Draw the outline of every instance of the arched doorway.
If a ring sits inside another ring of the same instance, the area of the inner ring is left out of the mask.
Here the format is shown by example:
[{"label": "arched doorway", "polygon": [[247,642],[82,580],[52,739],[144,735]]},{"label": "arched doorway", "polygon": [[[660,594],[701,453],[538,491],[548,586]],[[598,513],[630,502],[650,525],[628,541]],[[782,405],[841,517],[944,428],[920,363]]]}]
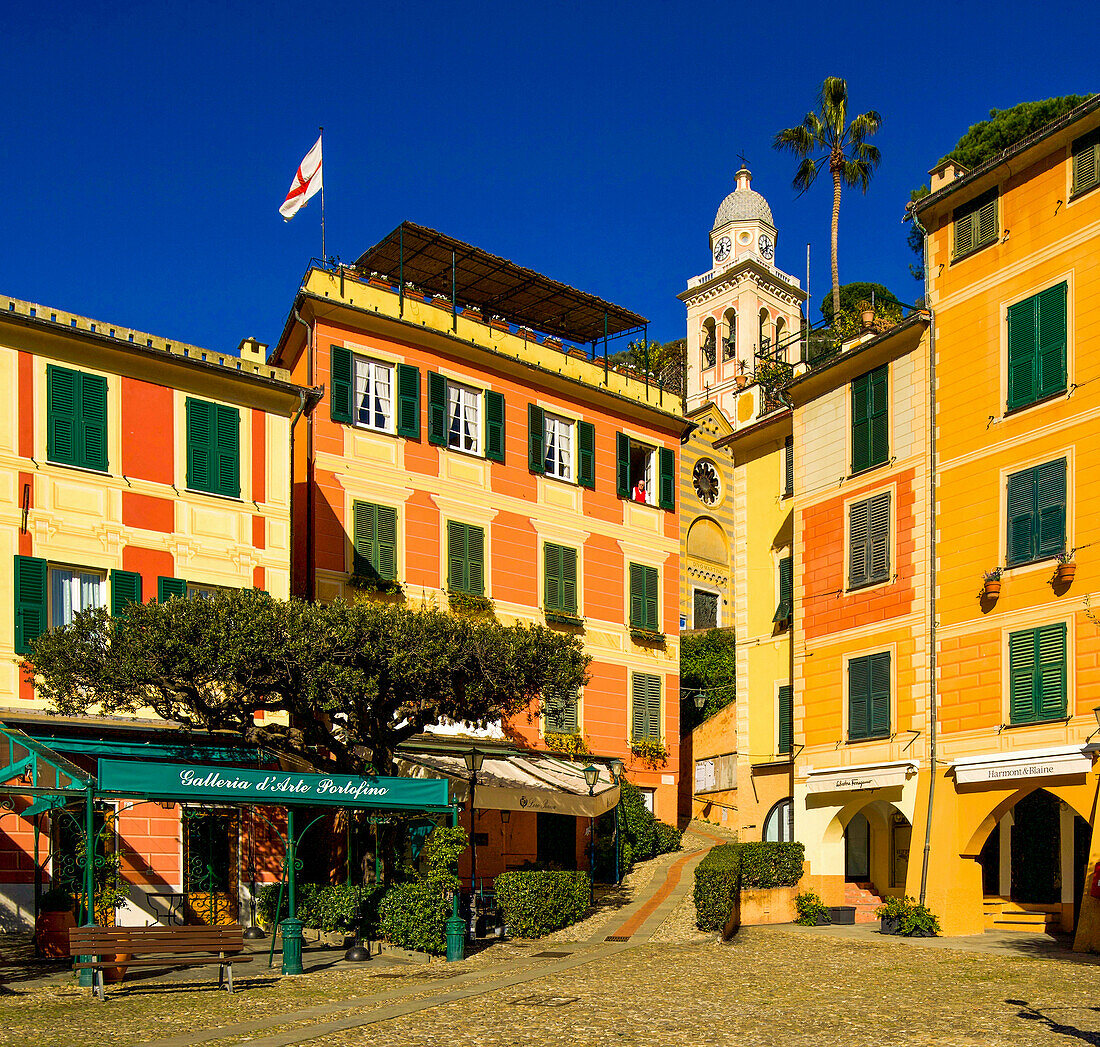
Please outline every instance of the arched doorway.
[{"label": "arched doorway", "polygon": [[871,881],[871,831],[870,824],[865,814],[861,811],[852,816],[845,829],[844,835],[845,853],[845,881],[850,882],[865,883]]}]

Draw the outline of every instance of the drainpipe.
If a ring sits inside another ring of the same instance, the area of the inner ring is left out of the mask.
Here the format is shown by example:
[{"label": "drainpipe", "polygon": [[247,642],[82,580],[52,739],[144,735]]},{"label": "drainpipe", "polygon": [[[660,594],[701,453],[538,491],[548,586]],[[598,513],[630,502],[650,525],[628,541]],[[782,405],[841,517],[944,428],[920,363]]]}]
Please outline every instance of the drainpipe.
[{"label": "drainpipe", "polygon": [[[313,458],[313,425],[312,411],[306,422],[306,556],[305,599],[312,601],[314,597],[314,554],[313,531],[314,509]],[[313,339],[313,327],[301,317],[296,305],[292,313],[295,320],[306,328],[307,384],[311,389],[314,385]],[[293,558],[293,546],[290,554]]]},{"label": "drainpipe", "polygon": [[929,633],[929,762],[930,772],[919,898],[920,904],[925,904],[930,854],[930,836],[932,827],[937,763],[937,690],[936,678],[937,656],[936,629],[936,402],[935,315],[930,305],[929,290],[930,263],[929,258],[927,232],[913,210],[910,216],[922,237],[924,264],[924,302],[929,318],[929,552],[928,579]]}]

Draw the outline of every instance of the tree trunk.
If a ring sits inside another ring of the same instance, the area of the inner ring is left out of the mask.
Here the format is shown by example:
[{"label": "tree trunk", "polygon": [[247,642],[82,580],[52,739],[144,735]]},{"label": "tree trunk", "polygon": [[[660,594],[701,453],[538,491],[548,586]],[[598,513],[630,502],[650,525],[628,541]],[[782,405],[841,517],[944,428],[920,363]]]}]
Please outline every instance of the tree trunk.
[{"label": "tree trunk", "polygon": [[841,198],[841,174],[839,166],[832,164],[831,171],[833,179],[834,189],[831,231],[831,265],[833,314],[834,324],[839,320],[840,306],[838,259],[838,239],[839,213]]}]

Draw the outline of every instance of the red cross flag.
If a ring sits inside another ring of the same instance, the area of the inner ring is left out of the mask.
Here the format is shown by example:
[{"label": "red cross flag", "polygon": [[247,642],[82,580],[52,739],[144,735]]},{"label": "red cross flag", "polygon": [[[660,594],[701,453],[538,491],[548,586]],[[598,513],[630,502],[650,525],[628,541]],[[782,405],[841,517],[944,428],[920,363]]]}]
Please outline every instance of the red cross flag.
[{"label": "red cross flag", "polygon": [[315,144],[302,161],[298,168],[285,201],[278,211],[288,222],[322,187],[322,140],[320,136]]}]

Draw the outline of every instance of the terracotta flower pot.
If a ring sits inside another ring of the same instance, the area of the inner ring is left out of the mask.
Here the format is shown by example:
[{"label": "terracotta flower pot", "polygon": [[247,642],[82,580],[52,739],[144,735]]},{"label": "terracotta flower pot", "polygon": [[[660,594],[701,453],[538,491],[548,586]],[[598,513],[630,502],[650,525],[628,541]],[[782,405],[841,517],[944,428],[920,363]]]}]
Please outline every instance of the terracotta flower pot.
[{"label": "terracotta flower pot", "polygon": [[743,389],[747,385],[748,379],[747,375],[743,374],[738,374],[735,378],[735,382],[738,389]]},{"label": "terracotta flower pot", "polygon": [[861,311],[861,325],[864,330],[868,329],[873,325],[875,318],[875,311],[870,309]]},{"label": "terracotta flower pot", "polygon": [[[126,972],[126,968],[121,966],[104,967],[103,973],[105,982],[114,983],[122,982]],[[120,953],[115,955],[115,959],[116,963],[123,963],[127,962],[132,958],[131,954]]]},{"label": "terracotta flower pot", "polygon": [[1001,588],[1001,580],[987,580],[984,584],[984,595],[990,599],[996,599],[999,597]]},{"label": "terracotta flower pot", "polygon": [[1076,567],[1076,563],[1061,563],[1056,566],[1055,577],[1055,582],[1059,584],[1067,584],[1073,581],[1075,575]]},{"label": "terracotta flower pot", "polygon": [[40,912],[36,920],[35,931],[35,938],[42,956],[53,959],[67,958],[69,954],[69,930],[77,925],[73,912],[68,910],[63,912],[49,911]]}]

